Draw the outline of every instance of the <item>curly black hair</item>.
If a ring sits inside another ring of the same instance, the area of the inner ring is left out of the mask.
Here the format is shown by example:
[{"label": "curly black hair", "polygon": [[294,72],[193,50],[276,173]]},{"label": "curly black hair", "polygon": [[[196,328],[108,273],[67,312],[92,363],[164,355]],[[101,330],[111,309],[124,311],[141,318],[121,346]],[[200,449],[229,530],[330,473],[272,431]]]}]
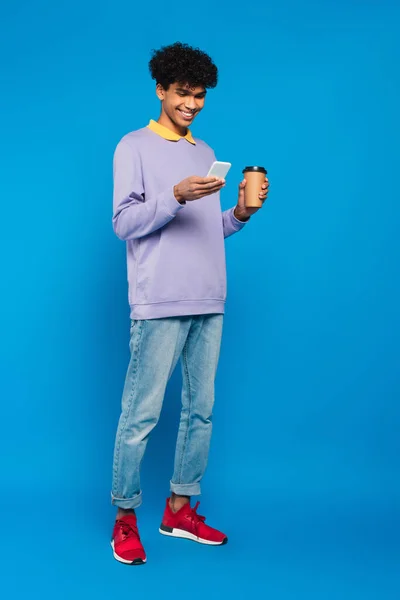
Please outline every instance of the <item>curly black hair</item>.
[{"label": "curly black hair", "polygon": [[149,68],[152,78],[166,90],[175,82],[188,84],[192,87],[216,88],[218,79],[218,71],[216,66],[210,57],[204,52],[197,48],[192,47],[187,44],[177,42],[171,45],[162,47],[161,49],[152,51],[152,57],[149,63]]}]

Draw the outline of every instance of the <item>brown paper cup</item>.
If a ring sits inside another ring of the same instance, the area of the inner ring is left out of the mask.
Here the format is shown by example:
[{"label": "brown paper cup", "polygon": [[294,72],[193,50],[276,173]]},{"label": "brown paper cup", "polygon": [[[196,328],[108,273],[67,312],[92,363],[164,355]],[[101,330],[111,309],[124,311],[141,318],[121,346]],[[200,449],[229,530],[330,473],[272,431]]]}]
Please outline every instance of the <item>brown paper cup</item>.
[{"label": "brown paper cup", "polygon": [[262,191],[262,185],[264,184],[267,172],[264,167],[257,167],[246,167],[243,171],[244,177],[246,180],[246,186],[244,191],[245,195],[245,204],[246,208],[252,208],[257,209],[263,206],[263,201],[259,197],[259,195]]}]

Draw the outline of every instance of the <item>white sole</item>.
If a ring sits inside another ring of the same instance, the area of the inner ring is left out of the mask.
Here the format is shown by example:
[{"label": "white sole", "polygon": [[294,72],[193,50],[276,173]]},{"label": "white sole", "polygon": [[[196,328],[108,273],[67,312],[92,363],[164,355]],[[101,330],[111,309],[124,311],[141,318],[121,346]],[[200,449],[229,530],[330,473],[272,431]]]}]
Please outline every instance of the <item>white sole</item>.
[{"label": "white sole", "polygon": [[202,544],[216,546],[223,545],[227,542],[214,542],[203,539],[192,534],[184,530],[176,529],[178,528],[173,528],[172,531],[166,531],[159,527],[159,532],[163,535],[171,537],[186,539],[197,542]]},{"label": "white sole", "polygon": [[[114,540],[111,540],[111,546],[113,550],[113,554],[115,559],[120,562],[126,564],[132,565],[134,562],[135,561],[129,561],[122,558],[116,554],[114,547]],[[143,561],[139,563],[135,563],[137,565],[143,564],[147,562],[145,561],[148,559],[144,559]]]}]

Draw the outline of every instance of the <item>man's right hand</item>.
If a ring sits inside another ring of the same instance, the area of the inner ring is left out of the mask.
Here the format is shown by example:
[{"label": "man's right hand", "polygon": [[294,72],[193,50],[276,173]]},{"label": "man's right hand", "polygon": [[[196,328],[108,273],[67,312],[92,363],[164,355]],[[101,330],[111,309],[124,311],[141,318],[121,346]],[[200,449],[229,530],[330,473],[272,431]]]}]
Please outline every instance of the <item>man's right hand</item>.
[{"label": "man's right hand", "polygon": [[186,201],[193,201],[220,191],[225,185],[225,180],[215,177],[206,177],[204,178],[196,176],[192,176],[185,179],[176,185],[174,187],[174,195],[178,202],[182,204]]}]

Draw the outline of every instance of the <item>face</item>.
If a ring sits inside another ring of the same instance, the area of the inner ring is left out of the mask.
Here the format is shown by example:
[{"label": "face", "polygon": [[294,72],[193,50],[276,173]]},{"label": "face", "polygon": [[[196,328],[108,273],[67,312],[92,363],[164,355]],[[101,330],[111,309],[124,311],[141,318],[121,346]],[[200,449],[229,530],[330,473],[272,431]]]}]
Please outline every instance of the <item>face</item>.
[{"label": "face", "polygon": [[167,91],[158,83],[156,90],[158,98],[162,101],[162,116],[170,122],[170,125],[179,130],[189,127],[197,115],[204,107],[206,92],[205,88],[201,86],[197,87],[191,87],[187,84],[177,83],[172,83]]}]

